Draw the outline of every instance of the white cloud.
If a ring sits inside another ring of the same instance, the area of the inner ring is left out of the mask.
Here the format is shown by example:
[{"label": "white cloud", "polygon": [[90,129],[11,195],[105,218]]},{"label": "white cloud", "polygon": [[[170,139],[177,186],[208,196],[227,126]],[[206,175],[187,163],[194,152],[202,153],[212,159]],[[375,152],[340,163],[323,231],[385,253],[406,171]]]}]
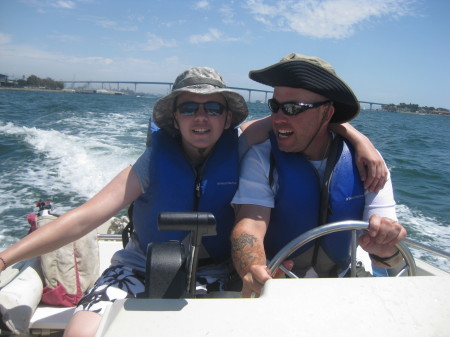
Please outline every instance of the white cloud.
[{"label": "white cloud", "polygon": [[67,0],[60,0],[53,3],[54,8],[55,7],[68,9],[72,9],[75,8],[75,3],[73,1]]},{"label": "white cloud", "polygon": [[56,80],[68,81],[72,79],[83,80],[127,80],[132,79],[136,81],[147,81],[151,80],[162,81],[173,81],[177,74],[191,65],[181,62],[185,60],[177,55],[167,55],[161,59],[154,59],[147,54],[142,58],[103,57],[96,55],[92,55],[83,57],[66,54],[59,52],[50,52],[42,49],[24,45],[16,45],[6,44],[1,46],[0,51],[0,57],[2,69],[2,73],[6,74],[12,78],[20,78],[29,76],[33,74],[42,78],[50,77]]},{"label": "white cloud", "polygon": [[54,70],[59,68],[67,70],[80,68],[80,71],[84,66],[87,69],[97,70],[110,65],[114,62],[113,59],[96,56],[83,57],[69,56],[57,53],[53,53],[32,47],[15,45],[11,45],[6,47],[0,48],[0,59],[2,59],[2,64],[6,72],[10,74],[23,75],[27,75],[41,73],[37,76],[53,76]]},{"label": "white cloud", "polygon": [[145,50],[153,51],[159,49],[163,47],[173,47],[177,45],[176,40],[172,39],[168,40],[166,40],[152,33],[148,33],[148,39],[144,47]]},{"label": "white cloud", "polygon": [[187,23],[187,20],[183,19],[178,20],[174,21],[163,22],[160,24],[168,28],[170,28],[176,26],[182,25]]},{"label": "white cloud", "polygon": [[96,24],[106,29],[111,29],[117,31],[123,31],[127,32],[136,31],[138,30],[138,27],[134,25],[127,25],[123,23],[119,23],[115,21],[106,19],[97,19]]},{"label": "white cloud", "polygon": [[[113,78],[124,78],[123,72],[122,74],[116,69],[119,68],[126,69],[126,77],[139,81],[173,81],[181,71],[189,67],[190,66],[181,62],[179,56],[173,56],[169,55],[162,59],[152,59],[151,57],[143,59],[141,58],[128,58],[115,60],[115,66],[110,69],[111,72],[118,72],[120,73],[114,75]],[[168,87],[161,87],[166,95]]]},{"label": "white cloud", "polygon": [[[112,80],[157,81],[173,81],[180,72],[190,66],[181,62],[177,56],[168,56],[164,59],[138,58],[119,58],[87,57],[72,57],[68,55],[56,55],[33,49],[25,50],[23,52],[35,52],[38,57],[31,57],[28,55],[17,55],[17,49],[13,55],[7,55],[4,51],[0,49],[0,57],[2,60],[2,68],[6,74],[12,78],[18,78],[27,77],[33,74],[43,78],[48,77],[58,80],[66,81],[75,80]],[[162,86],[161,88],[152,88],[152,90],[161,90],[161,93],[166,94],[168,89]],[[145,86],[139,89],[145,91]]]},{"label": "white cloud", "polygon": [[53,35],[47,36],[52,39],[59,40],[60,42],[67,43],[79,41],[83,40],[82,39],[80,36],[64,34],[57,34]]},{"label": "white cloud", "polygon": [[231,24],[234,23],[234,12],[231,6],[225,5],[224,5],[219,8],[219,12],[223,18],[223,22],[227,24]]},{"label": "white cloud", "polygon": [[270,28],[275,30],[292,31],[296,32],[302,35],[317,38],[326,38],[339,39],[348,37],[354,34],[356,27],[361,24],[377,18],[385,17],[394,18],[411,14],[411,6],[416,0],[304,0],[300,1],[284,0],[279,1],[253,0],[246,0],[246,6],[254,16],[254,18]]},{"label": "white cloud", "polygon": [[195,9],[208,9],[209,7],[209,1],[205,0],[201,0],[201,1],[196,2],[194,6]]},{"label": "white cloud", "polygon": [[66,61],[70,63],[81,63],[89,65],[109,65],[113,63],[114,62],[112,59],[108,58],[92,56],[93,57],[67,57],[69,58],[64,57],[60,58],[60,61]]},{"label": "white cloud", "polygon": [[223,35],[219,30],[212,28],[210,29],[209,29],[208,33],[201,35],[193,35],[189,37],[189,42],[194,44],[201,43],[213,42],[218,40],[221,39],[222,35]]},{"label": "white cloud", "polygon": [[7,34],[3,33],[0,32],[0,45],[5,44],[9,44],[7,43],[11,42],[11,36]]}]

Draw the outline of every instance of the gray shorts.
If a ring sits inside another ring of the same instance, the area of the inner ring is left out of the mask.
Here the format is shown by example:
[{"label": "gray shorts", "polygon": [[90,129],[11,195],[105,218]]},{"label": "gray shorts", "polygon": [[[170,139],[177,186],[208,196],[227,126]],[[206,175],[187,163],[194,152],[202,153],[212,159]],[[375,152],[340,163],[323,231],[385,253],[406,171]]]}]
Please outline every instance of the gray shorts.
[{"label": "gray shorts", "polygon": [[91,311],[102,315],[108,305],[118,299],[131,298],[136,298],[138,294],[145,292],[145,274],[141,271],[121,265],[115,265],[106,269],[91,289],[89,289],[81,299],[76,307],[75,312],[82,311]]}]

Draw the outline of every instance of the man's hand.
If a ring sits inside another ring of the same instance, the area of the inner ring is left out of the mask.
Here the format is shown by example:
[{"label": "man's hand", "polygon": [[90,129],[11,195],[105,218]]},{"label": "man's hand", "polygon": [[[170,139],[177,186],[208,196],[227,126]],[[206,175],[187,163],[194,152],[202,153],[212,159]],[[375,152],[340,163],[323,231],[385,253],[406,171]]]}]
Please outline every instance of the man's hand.
[{"label": "man's hand", "polygon": [[266,265],[253,265],[249,267],[249,268],[247,273],[242,277],[243,283],[242,293],[242,297],[247,298],[251,297],[253,291],[258,297],[266,281],[272,278]]},{"label": "man's hand", "polygon": [[369,253],[383,258],[391,256],[397,252],[396,244],[405,239],[407,233],[404,227],[396,221],[389,218],[372,215],[369,221],[369,227],[368,231],[359,237],[359,243],[362,248]]},{"label": "man's hand", "polygon": [[[253,291],[258,297],[264,285],[267,280],[272,278],[270,274],[270,271],[267,266],[263,265],[254,265],[250,266],[249,270],[242,279],[243,281],[242,297],[251,297]],[[273,278],[281,278],[285,276],[285,273],[282,269],[278,268],[274,274]],[[294,263],[292,260],[287,260],[283,262],[283,266],[290,271],[293,267]]]},{"label": "man's hand", "polygon": [[[282,264],[285,268],[286,269],[290,271],[293,267],[294,265],[294,261],[292,260],[285,260]],[[273,278],[282,278],[287,274],[280,268],[278,268],[275,272]]]},{"label": "man's hand", "polygon": [[356,163],[361,179],[364,183],[364,188],[371,192],[378,193],[384,186],[387,180],[388,171],[384,162],[381,156],[376,152],[366,154],[362,152],[356,152]]}]

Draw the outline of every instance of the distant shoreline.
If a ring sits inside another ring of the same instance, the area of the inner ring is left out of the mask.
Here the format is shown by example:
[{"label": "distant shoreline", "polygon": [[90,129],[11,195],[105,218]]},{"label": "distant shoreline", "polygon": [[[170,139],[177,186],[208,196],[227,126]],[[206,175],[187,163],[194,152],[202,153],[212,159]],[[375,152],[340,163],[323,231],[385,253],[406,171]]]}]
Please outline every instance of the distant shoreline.
[{"label": "distant shoreline", "polygon": [[0,87],[0,90],[10,90],[21,91],[25,91],[44,92],[69,92],[71,91],[66,91],[59,89],[49,89],[31,88],[18,88],[4,87]]},{"label": "distant shoreline", "polygon": [[[78,93],[75,91],[68,90],[62,89],[50,89],[30,88],[18,88],[4,87],[0,87],[0,90],[12,90],[21,91],[42,92],[48,92],[69,93]],[[394,113],[404,113],[413,114],[424,115],[443,116],[450,116],[450,112],[430,113],[407,112],[404,111],[397,111]],[[366,109],[362,110],[363,111]]]},{"label": "distant shoreline", "polygon": [[445,112],[445,111],[433,113],[414,112],[413,112],[398,111],[393,113],[405,113],[410,114],[425,115],[442,116],[450,116],[450,112]]},{"label": "distant shoreline", "polygon": [[156,97],[157,98],[161,97],[161,95],[149,94],[142,94],[136,93],[135,95],[131,95],[128,93],[117,91],[111,91],[99,92],[99,90],[83,89],[85,90],[79,89],[76,90],[72,89],[53,89],[31,88],[24,88],[4,87],[0,87],[0,90],[18,91],[41,92],[53,92],[62,93],[85,94],[102,94],[102,95],[106,94],[113,95],[136,96]]}]

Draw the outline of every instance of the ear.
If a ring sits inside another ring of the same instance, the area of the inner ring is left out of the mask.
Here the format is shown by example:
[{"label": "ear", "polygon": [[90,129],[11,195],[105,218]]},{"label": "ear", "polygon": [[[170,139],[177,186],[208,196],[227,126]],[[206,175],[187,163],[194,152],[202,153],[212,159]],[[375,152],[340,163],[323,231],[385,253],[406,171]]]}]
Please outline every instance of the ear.
[{"label": "ear", "polygon": [[227,110],[227,114],[224,127],[225,130],[230,128],[232,121],[232,112],[229,110]]},{"label": "ear", "polygon": [[335,110],[333,103],[332,105],[329,105],[327,109],[326,109],[324,113],[323,120],[329,123],[331,119],[334,114]]}]

